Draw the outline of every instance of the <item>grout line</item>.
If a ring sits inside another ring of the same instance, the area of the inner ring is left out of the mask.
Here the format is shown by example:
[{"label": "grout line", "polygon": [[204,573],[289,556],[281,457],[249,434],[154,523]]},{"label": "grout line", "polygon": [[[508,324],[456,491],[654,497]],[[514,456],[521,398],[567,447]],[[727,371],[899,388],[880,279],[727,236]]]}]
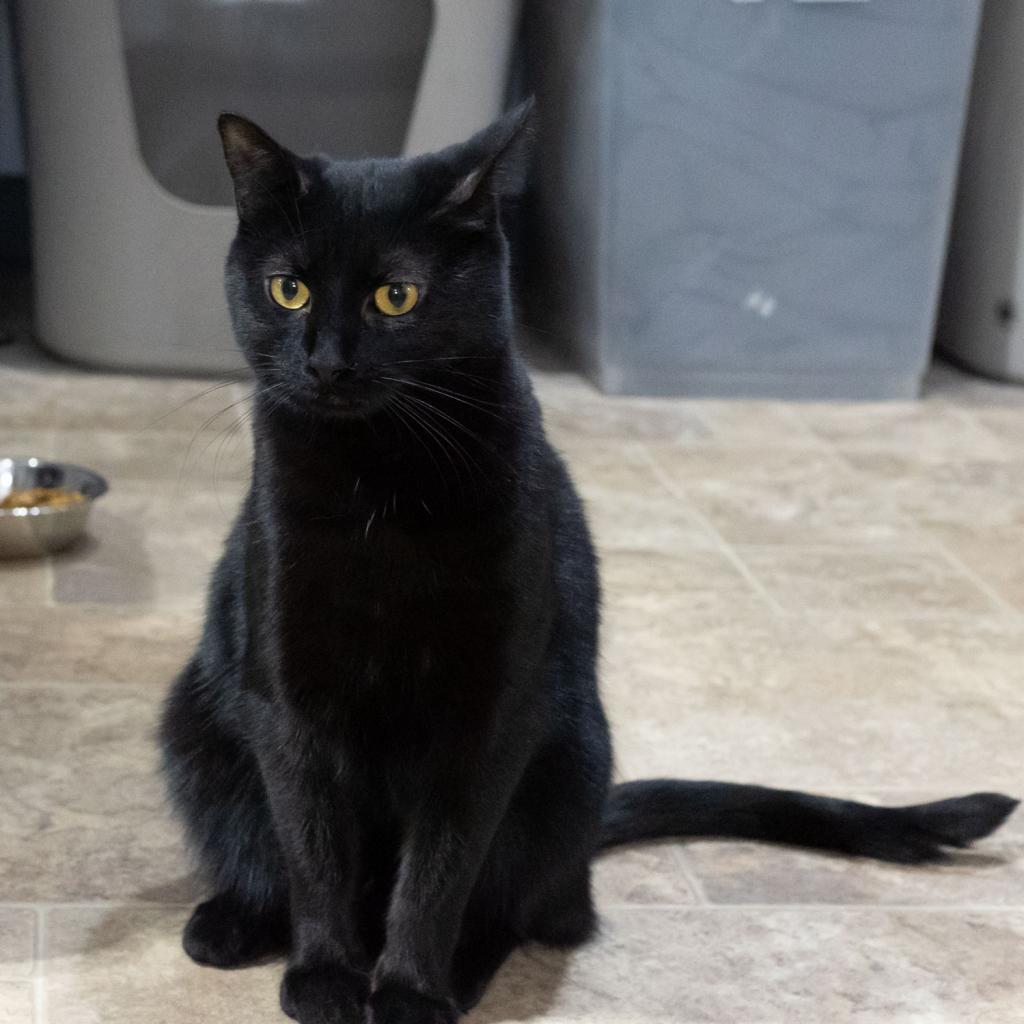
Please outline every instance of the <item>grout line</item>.
[{"label": "grout line", "polygon": [[[992,627],[1017,627],[1017,619],[1011,620],[996,608],[975,612],[954,609],[916,610],[904,612],[879,612],[864,608],[837,605],[832,607],[782,607],[776,618],[783,621],[790,620],[795,624],[799,622],[807,623],[836,621],[857,624],[866,622],[883,623],[945,622],[961,626],[978,626],[986,624]],[[609,597],[606,603],[608,607],[614,607],[615,598]],[[699,616],[702,612],[696,611],[688,614]],[[798,548],[788,550],[811,550]],[[768,548],[773,551],[780,549]]]},{"label": "grout line", "polygon": [[920,618],[930,621],[939,618],[948,620],[952,624],[987,622],[993,627],[1005,627],[1009,625],[1004,616],[994,609],[986,613],[976,613],[953,609],[921,611],[899,614],[880,613],[876,611],[843,608],[831,609],[810,608],[799,612],[784,610],[783,617],[802,618],[806,616],[822,619],[830,617],[849,618],[858,623],[867,622],[902,621]]},{"label": "grout line", "polygon": [[44,977],[38,976],[32,977],[33,1003],[33,1018],[34,1024],[46,1024],[48,1014],[47,995]]},{"label": "grout line", "polygon": [[[869,802],[877,795],[902,795],[912,799],[914,803],[943,799],[940,794],[947,792],[951,787],[955,790],[962,791],[970,788],[970,782],[965,783],[961,778],[947,786],[919,785],[914,786],[902,785],[896,786],[871,784],[859,786],[851,786],[847,784],[839,784],[820,787],[815,783],[813,788],[818,794],[828,790],[828,795],[860,802]],[[734,840],[738,842],[765,842],[756,840]]]},{"label": "grout line", "polygon": [[144,693],[151,690],[161,690],[169,686],[174,677],[170,676],[166,679],[148,682],[137,680],[120,682],[107,679],[85,679],[80,681],[48,679],[26,680],[8,680],[0,679],[0,689],[22,690],[37,689],[50,689],[80,691],[90,688],[95,689],[106,689],[133,694]]},{"label": "grout line", "polygon": [[641,441],[631,440],[624,445],[624,451],[630,452],[639,457],[639,461],[645,464],[651,470],[662,493],[658,496],[665,498],[678,498],[676,491],[666,476],[655,463],[646,443]]},{"label": "grout line", "polygon": [[[744,542],[733,545],[739,549],[763,553],[777,553],[784,554],[792,551],[829,554],[877,554],[887,556],[905,554],[914,555],[929,554],[929,544],[923,543],[919,549],[909,548],[905,538],[883,541],[853,541],[846,543],[837,542],[785,543]],[[906,526],[923,534],[923,529],[907,522]]]},{"label": "grout line", "polygon": [[[1021,613],[1004,599],[996,590],[958,558],[924,525],[914,516],[899,508],[898,503],[896,509],[901,518],[905,520],[909,529],[923,541],[923,549],[944,558],[946,562],[975,584],[1002,613],[1018,623],[1022,617]],[[982,423],[969,411],[950,403],[949,410],[966,425],[986,439],[1004,448],[1006,444]],[[872,478],[853,465],[838,446],[827,444],[828,450],[838,464],[860,481],[871,482]],[[878,480],[873,481],[887,492],[893,490],[893,481]]]},{"label": "grout line", "polygon": [[713,912],[788,911],[832,913],[837,911],[847,913],[867,912],[872,913],[912,912],[960,914],[965,913],[988,913],[998,915],[1019,915],[1024,909],[1024,903],[1014,904],[985,904],[955,903],[946,905],[936,904],[888,904],[768,903],[719,903],[704,905],[621,903],[610,903],[599,907],[603,911],[654,911]]},{"label": "grout line", "polygon": [[977,408],[970,408],[960,405],[949,404],[949,410],[977,435],[992,444],[994,448],[998,449],[1003,457],[1000,461],[1012,461],[1013,453],[1011,448],[1003,438],[986,426],[984,422],[977,417]]},{"label": "grout line", "polygon": [[684,847],[679,843],[671,845],[671,853],[678,869],[687,882],[696,900],[696,905],[702,906],[707,905],[711,902],[708,897],[703,883],[686,856]]},{"label": "grout line", "polygon": [[54,595],[56,583],[56,574],[53,556],[47,554],[43,568],[45,579],[45,599],[42,606],[53,610],[57,606]]},{"label": "grout line", "polygon": [[33,985],[33,1010],[35,1024],[46,1024],[48,1015],[46,976],[46,961],[48,954],[48,923],[46,910],[38,907],[35,909],[36,919],[36,936],[34,946]]},{"label": "grout line", "polygon": [[[897,507],[900,517],[906,519],[908,528],[923,541],[924,550],[938,555],[975,585],[994,605],[1005,616],[1016,622],[1021,621],[1021,613],[1004,599],[996,590],[958,558],[928,529],[915,518],[906,514]],[[949,408],[966,424],[994,442],[1002,444],[1001,440],[971,415],[952,404]],[[865,481],[869,478],[854,466],[836,446],[827,444],[829,454],[858,480]],[[892,482],[882,484],[886,492],[892,489]]]},{"label": "grout line", "polygon": [[[741,775],[729,775],[728,781],[740,784],[758,785],[787,790],[793,790],[871,804],[875,797],[908,796],[913,803],[926,802],[976,792],[991,792],[995,790],[1006,790],[1019,799],[1024,797],[1024,789],[1019,776],[972,776],[914,784],[892,785],[869,783],[857,786],[843,780],[808,781],[806,777],[788,779],[784,777],[754,777]],[[625,782],[652,778],[652,771],[636,771],[617,754],[619,768],[623,769],[621,781]],[[767,841],[703,836],[689,838],[693,842],[722,842],[742,844],[769,845]],[[696,771],[679,770],[676,776],[691,779],[703,777]],[[1023,706],[1017,699],[1013,706],[1014,711]],[[1014,812],[1024,816],[1024,808]]]},{"label": "grout line", "polygon": [[791,403],[784,403],[782,407],[786,416],[801,427],[804,432],[813,442],[813,449],[825,456],[834,467],[840,469],[847,477],[856,472],[852,466],[843,458],[834,444],[819,435],[810,424],[805,421]]},{"label": "grout line", "polygon": [[908,612],[891,612],[879,613],[863,607],[837,605],[832,607],[783,608],[780,617],[810,621],[842,620],[856,623],[867,620],[885,623],[926,622],[947,622],[965,625],[984,623],[1006,626],[1017,623],[1017,619],[1010,620],[1007,616],[999,614],[997,609],[976,612],[944,609],[926,610],[918,609]]},{"label": "grout line", "polygon": [[[753,902],[715,903],[708,899],[701,885],[701,903],[599,903],[600,909],[625,910],[699,910],[703,911],[768,910],[823,910],[875,911],[916,910],[935,912],[957,911],[1009,913],[1024,910],[1024,902],[1003,904],[963,903],[934,904],[896,903],[816,903],[796,902],[762,903]],[[69,903],[40,906],[32,904],[0,904],[0,909],[24,909],[35,906],[39,914],[34,950],[35,961],[32,979],[41,981],[46,975],[45,967],[49,941],[48,912],[55,910],[131,909],[135,910],[156,909],[186,910],[192,908],[193,903],[140,903],[128,901],[103,903]]]},{"label": "grout line", "polygon": [[684,503],[687,510],[713,541],[724,556],[741,575],[756,594],[762,598],[772,612],[778,615],[782,614],[783,608],[768,592],[746,564],[726,541],[702,512],[688,500],[684,492],[680,491],[649,450],[646,445],[637,445],[640,451],[657,476],[659,480],[672,496]]},{"label": "grout line", "polygon": [[944,558],[950,566],[956,569],[979,589],[1005,616],[1015,622],[1020,622],[1022,618],[1021,614],[1014,606],[1004,599],[992,585],[962,561],[935,535],[927,531],[923,531],[926,537],[936,554]]},{"label": "grout line", "polygon": [[166,902],[125,899],[125,900],[48,902],[8,901],[0,902],[0,910],[32,910],[41,916],[53,910],[98,910],[122,908],[147,909],[167,908],[172,909],[189,909],[195,905],[195,901],[184,902],[180,901]]}]

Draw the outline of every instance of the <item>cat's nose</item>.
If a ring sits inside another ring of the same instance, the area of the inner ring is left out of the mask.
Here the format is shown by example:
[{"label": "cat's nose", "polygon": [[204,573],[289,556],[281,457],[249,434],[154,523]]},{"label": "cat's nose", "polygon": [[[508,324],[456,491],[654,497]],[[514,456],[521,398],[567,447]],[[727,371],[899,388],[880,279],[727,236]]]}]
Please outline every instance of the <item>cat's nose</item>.
[{"label": "cat's nose", "polygon": [[319,380],[323,386],[328,387],[339,383],[351,375],[353,371],[353,367],[337,358],[326,355],[313,354],[307,361],[306,366],[307,372]]}]

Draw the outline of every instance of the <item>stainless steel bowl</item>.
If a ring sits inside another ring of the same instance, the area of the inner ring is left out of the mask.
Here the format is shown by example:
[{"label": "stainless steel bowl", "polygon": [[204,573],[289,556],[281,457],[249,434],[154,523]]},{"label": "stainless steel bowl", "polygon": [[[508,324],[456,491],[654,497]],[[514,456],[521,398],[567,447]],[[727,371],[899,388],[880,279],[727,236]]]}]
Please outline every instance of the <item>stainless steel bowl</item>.
[{"label": "stainless steel bowl", "polygon": [[60,488],[83,495],[83,501],[61,507],[38,506],[0,510],[0,558],[38,556],[63,549],[75,541],[84,531],[93,501],[107,491],[107,483],[101,476],[80,466],[38,458],[22,458],[0,457],[0,502],[13,490],[39,487]]}]

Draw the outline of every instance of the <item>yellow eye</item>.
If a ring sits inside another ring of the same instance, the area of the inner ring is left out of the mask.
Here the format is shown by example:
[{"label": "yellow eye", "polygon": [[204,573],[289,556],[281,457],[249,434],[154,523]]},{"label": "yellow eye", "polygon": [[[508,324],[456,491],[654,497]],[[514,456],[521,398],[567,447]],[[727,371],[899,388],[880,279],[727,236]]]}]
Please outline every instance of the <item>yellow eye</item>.
[{"label": "yellow eye", "polygon": [[270,291],[272,299],[279,305],[290,310],[297,310],[302,308],[309,302],[310,292],[307,286],[295,276],[280,275],[270,278]]},{"label": "yellow eye", "polygon": [[389,282],[378,287],[374,293],[374,303],[378,311],[387,316],[399,316],[409,312],[418,302],[418,289],[413,283]]}]

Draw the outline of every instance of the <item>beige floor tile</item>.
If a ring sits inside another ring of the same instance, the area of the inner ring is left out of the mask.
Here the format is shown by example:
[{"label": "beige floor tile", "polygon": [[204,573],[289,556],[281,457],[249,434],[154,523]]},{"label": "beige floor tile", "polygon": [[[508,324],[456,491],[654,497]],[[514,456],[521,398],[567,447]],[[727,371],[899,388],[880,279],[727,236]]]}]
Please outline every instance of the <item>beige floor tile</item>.
[{"label": "beige floor tile", "polygon": [[47,427],[21,429],[6,426],[0,419],[0,457],[20,457],[25,458],[33,456],[51,459],[56,458],[55,432]]},{"label": "beige floor tile", "polygon": [[575,391],[548,389],[542,399],[545,428],[555,444],[585,443],[591,440],[624,440],[699,441],[712,437],[712,432],[692,404],[669,400],[612,397]]},{"label": "beige floor tile", "polygon": [[204,430],[197,426],[195,430],[158,430],[127,431],[59,430],[54,433],[53,449],[59,452],[62,460],[85,465],[101,473],[110,481],[139,480],[181,480],[189,485],[213,489],[223,480],[248,480],[252,448],[248,427],[236,417],[226,416]]},{"label": "beige floor tile", "polygon": [[[139,612],[121,607],[60,605],[53,607],[12,607],[4,610],[0,649],[0,681],[23,683],[46,682],[118,683],[166,685],[186,661],[200,631],[200,615],[171,609]],[[52,637],[59,635],[61,642],[54,643]]]},{"label": "beige floor tile", "polygon": [[157,769],[157,756],[153,741],[161,693],[130,692],[124,687],[0,687],[0,893],[8,901],[82,901],[106,899],[187,900],[192,894],[177,824],[171,821]]},{"label": "beige floor tile", "polygon": [[691,686],[735,685],[737,680],[756,681],[764,669],[763,646],[777,644],[773,612],[756,593],[733,592],[712,604],[670,597],[660,604],[631,597],[622,601],[606,587],[602,620],[600,676],[606,696],[619,689],[641,685],[676,692]]},{"label": "beige floor tile", "polygon": [[780,402],[754,401],[739,402],[707,399],[676,402],[695,412],[711,431],[708,440],[719,445],[751,445],[764,447],[764,438],[771,436],[773,448],[814,448],[820,445],[812,431],[794,414],[793,407]]},{"label": "beige floor tile", "polygon": [[634,440],[687,445],[718,444],[730,445],[757,444],[770,434],[774,446],[816,447],[819,443],[813,433],[782,402],[732,402],[707,399],[687,400],[602,395],[595,390],[566,387],[560,379],[544,382],[539,389],[547,431],[555,442],[588,439]]},{"label": "beige floor tile", "polygon": [[34,983],[28,980],[12,981],[0,979],[0,1024],[34,1024]]},{"label": "beige floor tile", "polygon": [[[896,865],[754,843],[703,841],[687,844],[682,854],[713,904],[827,904],[957,906],[1024,906],[1024,812],[1016,811],[998,832],[965,851],[951,851],[947,862],[922,866]],[[899,793],[849,793],[844,796],[874,804],[894,806],[945,798],[955,794],[917,792]]]},{"label": "beige floor tile", "polygon": [[940,786],[951,793],[984,789],[1021,790],[1020,749],[1024,741],[1024,704],[1008,705],[973,697],[929,703],[926,697],[894,695],[886,708],[879,709],[869,700],[828,700],[822,695],[807,694],[783,706],[762,697],[737,694],[731,701],[723,695],[705,703],[683,690],[674,702],[663,693],[664,683],[639,678],[630,693],[608,696],[608,709],[619,764],[626,778],[668,777],[707,778],[759,783],[824,792],[852,786]]},{"label": "beige floor tile", "polygon": [[105,604],[140,605],[195,612],[203,606],[207,583],[241,500],[243,482],[224,480],[216,491],[192,487],[175,481],[162,482],[145,491],[141,484],[125,485],[109,495],[95,511],[90,530],[90,540],[54,560],[54,600],[61,604]]},{"label": "beige floor tile", "polygon": [[47,431],[55,427],[53,410],[56,396],[67,385],[60,378],[33,370],[4,365],[0,377],[0,432],[37,430]]},{"label": "beige floor tile", "polygon": [[[749,1024],[923,1021],[999,1021],[998,1014],[1015,1012],[1024,994],[1016,964],[1024,934],[1024,913],[856,910],[666,910],[607,910],[600,939],[574,955],[533,949],[514,956],[468,1024],[497,1024],[508,1021],[666,1022],[717,1024]],[[50,1023],[175,1024],[183,1020],[272,1022],[280,1019],[275,997],[281,967],[273,965],[237,972],[221,972],[196,968],[180,950],[178,935],[187,911],[175,909],[115,907],[50,911],[46,966]]]},{"label": "beige floor tile", "polygon": [[[1019,608],[1024,586],[1010,554],[1024,542],[1024,390],[970,384],[950,373],[932,380],[932,402],[857,406],[608,398],[573,374],[536,375],[549,426],[582,489],[605,564],[603,683],[618,743],[620,776],[674,775],[729,778],[891,800],[993,788],[1022,789],[1024,618],[985,596],[986,584]],[[0,901],[136,901],[136,905],[48,910],[48,1024],[282,1020],[276,994],[280,966],[227,974],[195,968],[179,949],[180,930],[195,889],[157,777],[153,731],[163,686],[184,660],[200,622],[205,585],[245,486],[249,438],[221,436],[245,410],[248,385],[198,381],[80,372],[61,364],[17,359],[0,373],[0,442],[83,462],[109,475],[113,490],[97,507],[91,541],[51,562],[0,565],[0,723]],[[595,893],[606,914],[603,938],[574,958],[532,950],[517,957],[472,1022],[517,1020],[726,1024],[1021,1024],[1024,913],[1009,910],[1023,884],[1020,814],[1004,832],[946,866],[916,871],[736,843],[657,844],[613,852],[595,866]],[[32,1020],[32,911],[0,907],[0,1024]],[[718,907],[699,907],[689,880],[695,873]],[[738,552],[751,575],[736,567],[720,536]]]},{"label": "beige floor tile", "polygon": [[[0,979],[13,979],[29,977],[33,974],[37,923],[36,910],[6,907],[0,905]],[[0,899],[5,897],[0,889]]]},{"label": "beige floor tile", "polygon": [[582,494],[593,538],[599,550],[659,551],[670,557],[681,551],[702,548],[711,549],[715,541],[684,501],[676,497],[659,495],[638,495],[634,493],[583,489]]},{"label": "beige floor tile", "polygon": [[1011,454],[1004,444],[971,416],[951,406],[931,404],[894,402],[890,403],[840,404],[811,404],[794,406],[796,412],[818,436],[834,445],[843,453],[856,453],[909,466],[936,465],[968,459],[1007,458]]},{"label": "beige floor tile", "polygon": [[[774,620],[744,614],[731,621],[727,613],[660,618],[655,626],[634,609],[611,614],[602,662],[602,688],[613,729],[619,765],[626,777],[670,776],[725,779],[828,791],[836,787],[941,787],[951,789],[1021,788],[1020,750],[1024,743],[1024,704],[1016,678],[1001,674],[1003,661],[991,652],[989,663],[971,664],[974,649],[985,646],[984,634],[944,636],[941,621],[898,624],[822,619],[810,630],[791,617]],[[994,626],[989,633],[1006,645],[1002,656],[1008,673],[1021,650]]]},{"label": "beige floor tile", "polygon": [[820,445],[807,447],[777,446],[774,441],[767,448],[753,437],[742,445],[693,447],[648,445],[653,457],[670,481],[728,542],[740,544],[844,544],[853,543],[921,546],[913,518],[905,514],[894,497],[840,462]]},{"label": "beige floor tile", "polygon": [[775,625],[785,638],[780,660],[761,677],[762,686],[794,680],[809,690],[817,689],[842,698],[867,697],[884,703],[888,693],[912,690],[931,698],[960,699],[972,695],[994,700],[1024,698],[1024,693],[1016,681],[1016,665],[1024,654],[1024,624],[1004,618],[939,617],[916,619],[859,618],[819,616],[802,628],[798,617],[783,618]]},{"label": "beige floor tile", "polygon": [[781,476],[770,481],[732,477],[725,479],[701,479],[690,483],[685,489],[687,497],[726,541],[733,544],[772,545],[841,545],[850,544],[899,546],[905,548],[922,547],[926,542],[913,522],[883,490],[871,487],[839,468],[819,465],[815,469],[787,480]]},{"label": "beige floor tile", "polygon": [[876,636],[883,651],[900,650],[902,659],[926,666],[932,680],[945,680],[953,687],[959,678],[959,692],[975,691],[1015,698],[1022,697],[1021,666],[1024,662],[1024,622],[1003,617],[991,620],[961,618],[873,622],[865,635],[864,644],[870,644]]},{"label": "beige floor tile", "polygon": [[189,912],[183,908],[148,908],[116,906],[105,909],[56,909],[48,912],[48,939],[45,962],[49,1024],[183,1024],[188,1021],[206,1024],[276,1024],[285,1019],[278,1007],[278,987],[281,969],[278,964],[238,971],[221,971],[195,966],[180,948],[180,933]]},{"label": "beige floor tile", "polygon": [[647,452],[675,489],[688,493],[691,487],[702,480],[772,484],[789,482],[795,485],[803,481],[844,474],[844,467],[826,451],[818,447],[809,448],[777,447],[751,441],[741,444],[673,445],[650,443],[645,445]]},{"label": "beige floor tile", "polygon": [[998,612],[998,608],[978,586],[939,555],[924,551],[881,551],[868,547],[830,548],[768,547],[736,546],[736,552],[772,597],[786,610],[808,612],[846,611],[893,617],[948,613],[983,615]]},{"label": "beige floor tile", "polygon": [[[66,605],[85,604],[144,605],[155,602],[159,579],[147,551],[146,529],[134,510],[125,502],[122,494],[110,494],[93,510],[86,537],[72,548],[56,557],[54,561],[53,599],[55,603]],[[183,544],[189,544],[191,539],[183,537]]]},{"label": "beige floor tile", "polygon": [[647,844],[614,850],[602,855],[594,864],[594,892],[597,903],[601,907],[625,904],[644,905],[682,905],[695,903],[695,896],[680,865],[679,853],[674,842]]},{"label": "beige floor tile", "polygon": [[591,493],[608,492],[646,496],[669,496],[670,492],[666,490],[639,443],[574,438],[555,441],[555,446],[563,456],[574,480],[581,490]]},{"label": "beige floor tile", "polygon": [[630,667],[638,667],[651,677],[731,694],[738,686],[753,692],[782,689],[796,683],[810,694],[846,698],[870,696],[882,700],[887,692],[912,687],[932,696],[957,697],[975,693],[994,699],[1020,699],[1019,667],[1024,655],[1024,624],[1002,618],[934,617],[910,619],[817,615],[811,622],[798,615],[767,616],[759,605],[710,613],[654,614],[612,602],[604,615],[603,650],[607,686],[630,685]]},{"label": "beige floor tile", "polygon": [[930,532],[955,558],[995,591],[1000,597],[1020,611],[1024,611],[1024,559],[1017,556],[1024,544],[1024,525],[992,526],[982,529],[959,525],[931,525]]},{"label": "beige floor tile", "polygon": [[[976,407],[969,410],[968,415],[990,434],[998,438],[1003,445],[1017,458],[1024,458],[1024,409],[1019,405],[1015,407]],[[1018,386],[1014,390],[1024,401],[1024,389]]]},{"label": "beige floor tile", "polygon": [[831,910],[625,909],[606,913],[602,939],[574,955],[528,951],[517,955],[506,967],[468,1024],[499,1024],[530,1019],[551,1022],[695,1024],[955,1024],[1010,1021],[1024,1003],[1024,977],[1020,971],[1024,912],[947,913],[939,911]]},{"label": "beige floor tile", "polygon": [[878,494],[878,499],[923,527],[951,525],[980,532],[995,527],[1016,528],[1024,534],[1024,460],[973,460],[937,466],[918,467],[887,464],[876,459],[852,455],[845,457],[863,481],[864,492]]},{"label": "beige floor tile", "polygon": [[601,570],[606,602],[609,606],[649,609],[653,613],[670,615],[674,608],[697,610],[705,600],[718,604],[736,594],[745,595],[753,592],[750,582],[723,552],[701,537],[697,544],[687,549],[678,548],[671,556],[656,550],[605,549],[601,555]]},{"label": "beige floor tile", "polygon": [[0,607],[13,606],[38,606],[46,604],[48,600],[52,575],[49,560],[42,558],[27,558],[21,559],[0,560]]},{"label": "beige floor tile", "polygon": [[36,420],[57,429],[96,431],[114,430],[132,433],[147,433],[154,430],[193,430],[213,416],[228,422],[231,415],[227,408],[237,401],[242,409],[242,396],[235,391],[236,385],[208,379],[169,378],[152,376],[91,373],[83,375],[69,375],[39,388],[45,397],[35,413]]}]

